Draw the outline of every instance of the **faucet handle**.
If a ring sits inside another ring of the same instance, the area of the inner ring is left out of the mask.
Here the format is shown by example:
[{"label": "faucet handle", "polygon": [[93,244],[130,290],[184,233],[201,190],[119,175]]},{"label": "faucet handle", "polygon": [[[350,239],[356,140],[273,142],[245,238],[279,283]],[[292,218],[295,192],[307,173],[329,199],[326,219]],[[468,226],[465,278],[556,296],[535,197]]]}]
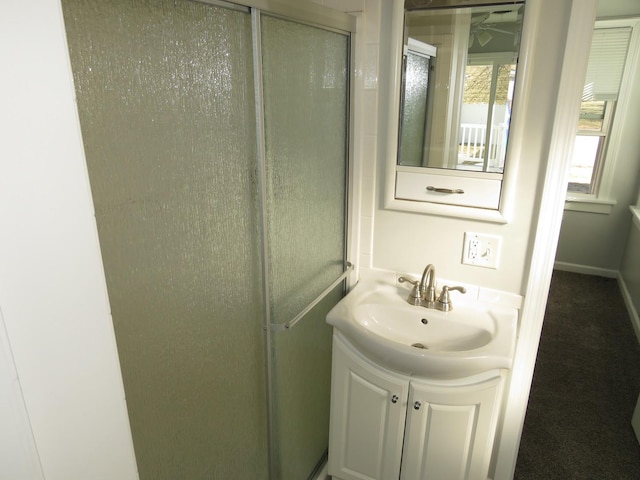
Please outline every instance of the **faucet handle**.
[{"label": "faucet handle", "polygon": [[462,293],[466,293],[466,288],[461,286],[456,286],[452,287],[446,286],[443,286],[436,305],[436,308],[440,310],[445,312],[450,311],[453,307],[450,298],[449,292],[454,290]]},{"label": "faucet handle", "polygon": [[409,283],[413,285],[413,287],[407,299],[408,303],[415,306],[420,305],[422,300],[421,295],[419,290],[419,286],[420,282],[417,280],[413,280],[403,276],[398,278],[398,283]]}]

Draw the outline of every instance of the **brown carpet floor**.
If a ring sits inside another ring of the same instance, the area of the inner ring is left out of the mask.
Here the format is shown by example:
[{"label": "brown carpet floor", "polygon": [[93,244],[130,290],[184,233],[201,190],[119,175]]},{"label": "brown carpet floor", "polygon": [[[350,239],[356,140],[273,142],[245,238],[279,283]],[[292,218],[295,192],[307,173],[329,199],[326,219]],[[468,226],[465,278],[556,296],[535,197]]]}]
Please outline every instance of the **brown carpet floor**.
[{"label": "brown carpet floor", "polygon": [[640,389],[640,348],[616,280],[607,278],[554,271],[550,292],[514,480],[590,479],[599,480],[640,480],[640,446],[635,437],[630,422]]}]

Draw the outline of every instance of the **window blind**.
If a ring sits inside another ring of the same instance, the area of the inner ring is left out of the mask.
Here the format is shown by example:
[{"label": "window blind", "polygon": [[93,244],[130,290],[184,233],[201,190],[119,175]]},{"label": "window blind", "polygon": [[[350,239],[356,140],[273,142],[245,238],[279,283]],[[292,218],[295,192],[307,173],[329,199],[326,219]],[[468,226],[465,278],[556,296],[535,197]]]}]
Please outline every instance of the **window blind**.
[{"label": "window blind", "polygon": [[594,30],[582,100],[587,101],[600,100],[605,101],[616,100],[617,98],[624,69],[632,27],[619,27],[617,28],[598,28]]}]

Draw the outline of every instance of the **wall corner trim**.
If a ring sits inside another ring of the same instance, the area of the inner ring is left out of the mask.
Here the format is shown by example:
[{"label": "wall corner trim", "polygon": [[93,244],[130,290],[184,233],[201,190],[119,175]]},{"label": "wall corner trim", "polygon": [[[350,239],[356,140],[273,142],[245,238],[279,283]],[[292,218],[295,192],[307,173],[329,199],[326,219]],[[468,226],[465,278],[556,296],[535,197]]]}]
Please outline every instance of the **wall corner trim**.
[{"label": "wall corner trim", "polygon": [[[577,127],[578,111],[589,52],[583,46],[591,43],[596,10],[596,0],[568,0],[561,2],[571,9],[566,27],[566,44],[561,58],[563,63],[559,74],[557,103],[552,121],[553,126],[549,140],[548,158],[542,185],[539,186],[540,206],[534,225],[531,256],[526,275],[526,286],[524,302],[521,312],[521,324],[504,414],[504,418],[496,456],[495,480],[505,480],[513,478],[528,401],[547,299],[563,214],[570,155],[573,145],[573,135]],[[554,0],[530,0],[527,5],[529,15],[533,11],[542,25],[544,15],[548,10],[553,11]]]},{"label": "wall corner trim", "polygon": [[622,275],[618,276],[618,282],[624,301],[630,317],[631,321],[638,343],[640,344],[640,316],[633,303],[631,294],[626,284]]}]

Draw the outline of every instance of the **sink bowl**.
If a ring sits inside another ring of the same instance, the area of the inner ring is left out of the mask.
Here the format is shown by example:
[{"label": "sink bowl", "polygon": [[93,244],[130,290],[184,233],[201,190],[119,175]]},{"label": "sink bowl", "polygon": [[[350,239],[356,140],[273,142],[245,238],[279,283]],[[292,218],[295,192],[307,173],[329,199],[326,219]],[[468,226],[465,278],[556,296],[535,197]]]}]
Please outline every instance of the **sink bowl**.
[{"label": "sink bowl", "polygon": [[445,312],[408,304],[406,300],[409,290],[403,286],[368,280],[361,282],[327,314],[327,322],[333,326],[363,354],[382,366],[409,375],[435,379],[447,379],[464,378],[490,370],[511,367],[515,346],[517,319],[517,309],[455,299],[453,311]]},{"label": "sink bowl", "polygon": [[[476,325],[451,320],[439,312],[435,311],[427,311],[422,307],[416,308],[409,305],[366,304],[358,306],[354,310],[355,320],[364,328],[377,335],[400,344],[436,351],[465,351],[479,348],[488,344],[494,337],[493,324],[485,325],[486,322],[480,322]],[[470,315],[475,318],[485,312],[477,312],[463,307],[464,311],[456,312],[463,319]]]}]

